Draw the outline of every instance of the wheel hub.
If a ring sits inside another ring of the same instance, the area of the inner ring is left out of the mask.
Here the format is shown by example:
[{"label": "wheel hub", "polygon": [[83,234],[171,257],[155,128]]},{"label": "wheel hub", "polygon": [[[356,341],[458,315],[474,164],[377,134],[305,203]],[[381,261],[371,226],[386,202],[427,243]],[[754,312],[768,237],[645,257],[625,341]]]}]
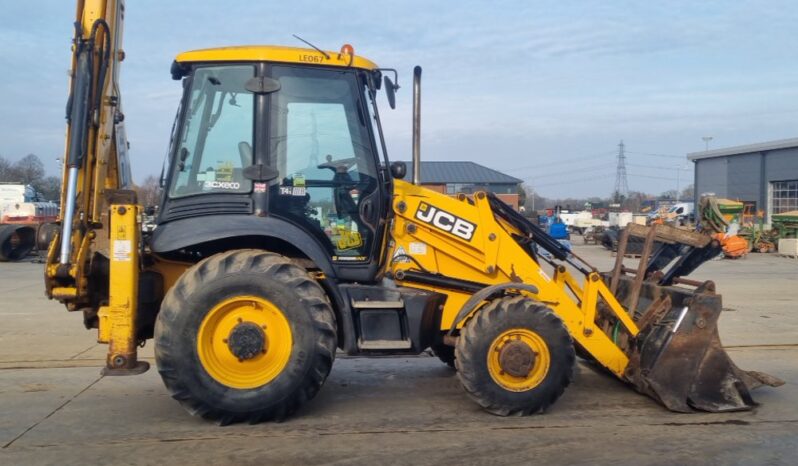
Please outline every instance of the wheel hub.
[{"label": "wheel hub", "polygon": [[527,377],[535,365],[536,354],[525,342],[518,340],[513,340],[502,346],[499,352],[499,363],[502,370],[512,376],[517,377]]},{"label": "wheel hub", "polygon": [[227,339],[227,345],[231,353],[240,360],[248,360],[266,352],[268,344],[267,338],[262,328],[251,322],[241,322],[233,327]]}]

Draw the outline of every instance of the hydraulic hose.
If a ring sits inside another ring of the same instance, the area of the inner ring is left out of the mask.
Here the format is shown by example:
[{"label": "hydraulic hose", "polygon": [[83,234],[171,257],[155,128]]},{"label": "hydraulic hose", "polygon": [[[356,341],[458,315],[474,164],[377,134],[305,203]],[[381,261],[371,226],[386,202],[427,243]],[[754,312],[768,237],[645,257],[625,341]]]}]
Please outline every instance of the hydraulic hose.
[{"label": "hydraulic hose", "polygon": [[[70,138],[66,160],[67,180],[59,259],[61,264],[68,264],[71,253],[71,241],[76,202],[78,172],[86,155],[88,143],[88,129],[91,113],[98,110],[102,104],[102,94],[100,90],[106,77],[111,51],[110,27],[102,18],[93,23],[89,39],[83,41],[76,33],[76,62],[72,92],[68,100],[68,119],[70,130]],[[93,59],[97,30],[104,28],[104,49],[100,65],[97,83],[92,83]],[[90,105],[92,93],[96,94],[94,104]],[[99,124],[99,116],[94,120],[94,125]]]}]

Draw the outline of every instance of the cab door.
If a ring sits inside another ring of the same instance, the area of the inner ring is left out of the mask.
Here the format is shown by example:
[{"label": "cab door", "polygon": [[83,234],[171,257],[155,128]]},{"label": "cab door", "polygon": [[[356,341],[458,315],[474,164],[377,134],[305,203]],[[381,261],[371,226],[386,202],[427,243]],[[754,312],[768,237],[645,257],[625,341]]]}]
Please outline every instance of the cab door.
[{"label": "cab door", "polygon": [[268,136],[269,164],[279,172],[279,181],[270,188],[269,214],[286,219],[306,230],[326,248],[336,269],[343,278],[368,281],[376,273],[384,228],[381,217],[387,197],[378,162],[377,152],[365,103],[364,86],[356,71],[283,65],[271,65],[269,71],[270,77],[280,82],[280,90],[269,95],[269,110],[270,122]]}]

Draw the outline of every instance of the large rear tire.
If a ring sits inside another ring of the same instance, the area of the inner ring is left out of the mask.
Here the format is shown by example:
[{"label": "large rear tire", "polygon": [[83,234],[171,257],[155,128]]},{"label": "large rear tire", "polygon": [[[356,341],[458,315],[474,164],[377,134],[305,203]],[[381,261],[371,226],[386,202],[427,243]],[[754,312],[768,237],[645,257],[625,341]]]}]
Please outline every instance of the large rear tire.
[{"label": "large rear tire", "polygon": [[284,419],[316,395],[330,371],[334,359],[337,339],[334,315],[324,290],[306,271],[283,256],[258,250],[238,250],[215,255],[198,263],[181,276],[165,297],[155,325],[155,355],[158,369],[168,390],[190,413],[225,424],[242,421],[255,422]]},{"label": "large rear tire", "polygon": [[469,396],[490,413],[503,416],[514,415],[527,415],[544,411],[559,398],[572,380],[575,357],[572,339],[560,318],[550,309],[526,297],[509,297],[496,300],[490,303],[465,325],[457,342],[455,353],[458,377]]}]

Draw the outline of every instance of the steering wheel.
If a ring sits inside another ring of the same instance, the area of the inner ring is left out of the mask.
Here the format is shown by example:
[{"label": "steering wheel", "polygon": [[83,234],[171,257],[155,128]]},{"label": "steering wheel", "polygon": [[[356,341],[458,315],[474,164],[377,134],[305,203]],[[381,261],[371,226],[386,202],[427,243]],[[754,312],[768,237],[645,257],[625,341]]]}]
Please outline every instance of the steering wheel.
[{"label": "steering wheel", "polygon": [[328,154],[326,157],[326,162],[316,166],[320,169],[325,168],[332,170],[335,174],[336,178],[342,174],[348,174],[350,168],[356,164],[356,158],[354,157],[341,159],[333,161],[332,159],[332,155]]},{"label": "steering wheel", "polygon": [[335,186],[333,189],[334,195],[334,203],[336,210],[339,214],[346,214],[353,218],[358,218],[358,207],[349,191],[358,185],[352,178],[349,173],[349,169],[356,164],[356,158],[347,158],[334,161],[329,153],[326,157],[327,162],[317,165],[319,169],[326,168],[332,170],[334,174],[331,180]]}]

